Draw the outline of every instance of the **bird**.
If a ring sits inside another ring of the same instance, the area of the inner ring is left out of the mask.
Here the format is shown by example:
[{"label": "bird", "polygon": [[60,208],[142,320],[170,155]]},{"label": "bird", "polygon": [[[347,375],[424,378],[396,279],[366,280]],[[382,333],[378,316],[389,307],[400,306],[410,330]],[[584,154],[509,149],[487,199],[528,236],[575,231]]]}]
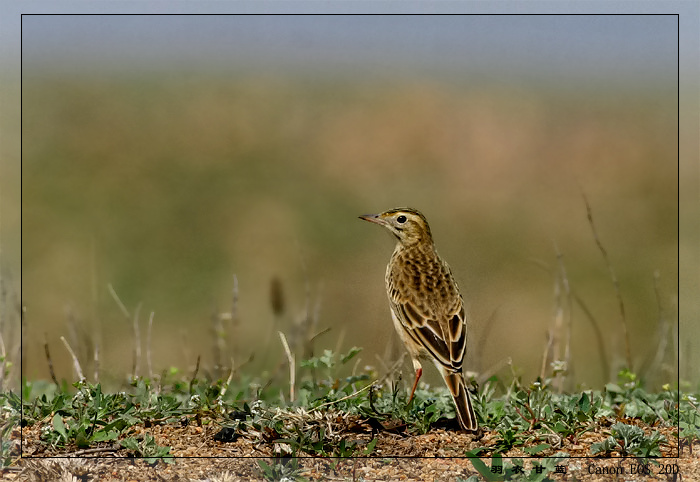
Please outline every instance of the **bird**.
[{"label": "bird", "polygon": [[478,423],[462,371],[467,345],[467,320],[462,296],[449,266],[437,253],[426,217],[416,209],[401,206],[378,214],[360,215],[360,219],[386,227],[398,240],[386,269],[385,281],[393,322],[398,333],[411,357],[415,374],[415,379],[408,402],[410,405],[422,372],[421,358],[432,361],[439,371],[454,401],[458,420],[462,430],[477,431]]}]

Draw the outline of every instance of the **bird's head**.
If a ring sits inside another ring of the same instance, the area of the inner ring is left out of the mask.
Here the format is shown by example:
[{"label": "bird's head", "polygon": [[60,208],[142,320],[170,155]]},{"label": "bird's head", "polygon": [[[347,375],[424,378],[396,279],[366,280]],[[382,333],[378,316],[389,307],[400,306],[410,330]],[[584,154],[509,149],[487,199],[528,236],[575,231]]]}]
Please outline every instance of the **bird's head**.
[{"label": "bird's head", "polygon": [[396,208],[377,214],[365,215],[359,216],[359,218],[383,226],[396,236],[402,245],[407,246],[427,242],[432,242],[431,232],[426,218],[417,210],[410,208],[403,207],[401,208]]}]

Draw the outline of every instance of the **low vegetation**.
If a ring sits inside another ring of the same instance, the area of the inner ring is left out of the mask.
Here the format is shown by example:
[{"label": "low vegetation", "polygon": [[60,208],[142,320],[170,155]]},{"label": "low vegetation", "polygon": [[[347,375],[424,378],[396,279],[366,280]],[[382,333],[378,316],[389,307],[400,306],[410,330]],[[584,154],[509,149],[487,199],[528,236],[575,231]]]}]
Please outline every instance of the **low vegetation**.
[{"label": "low vegetation", "polygon": [[[252,378],[240,377],[212,381],[193,377],[188,380],[176,369],[160,380],[134,379],[126,390],[106,394],[101,385],[83,381],[70,385],[23,381],[21,394],[10,391],[1,394],[3,414],[1,461],[5,469],[17,463],[17,448],[10,439],[20,425],[25,431],[22,455],[36,457],[68,455],[74,457],[104,455],[139,458],[147,464],[176,463],[171,447],[161,445],[148,429],[154,427],[211,426],[215,435],[206,443],[223,444],[242,442],[259,447],[259,476],[271,481],[304,476],[299,460],[311,456],[337,461],[349,458],[400,455],[391,453],[391,439],[417,437],[432,431],[454,431],[458,428],[449,395],[443,388],[420,387],[412,404],[406,404],[407,388],[391,381],[380,383],[371,371],[345,374],[360,350],[356,348],[340,355],[329,351],[301,363],[301,382],[292,401],[280,403],[280,387],[261,388]],[[473,468],[488,480],[503,480],[515,473],[527,480],[545,480],[558,464],[570,456],[605,457],[631,457],[644,460],[690,452],[698,438],[699,416],[696,396],[667,387],[656,393],[647,392],[633,373],[621,372],[617,383],[610,383],[602,390],[590,390],[569,394],[556,393],[546,379],[527,386],[515,378],[508,383],[494,376],[477,391],[474,402],[483,432],[468,439],[474,442],[469,449],[458,450],[452,455],[472,458]],[[532,469],[523,470],[523,459],[503,460],[509,457],[537,457]]]}]

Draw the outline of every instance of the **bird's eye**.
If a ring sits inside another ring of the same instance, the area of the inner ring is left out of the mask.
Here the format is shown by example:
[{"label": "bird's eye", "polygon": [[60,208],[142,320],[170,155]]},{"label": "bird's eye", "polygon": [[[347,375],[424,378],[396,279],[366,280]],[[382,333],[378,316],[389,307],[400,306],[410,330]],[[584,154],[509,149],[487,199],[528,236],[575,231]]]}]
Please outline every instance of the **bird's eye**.
[{"label": "bird's eye", "polygon": [[407,218],[405,217],[407,216],[401,215],[397,217],[397,222],[402,224],[406,222]]}]

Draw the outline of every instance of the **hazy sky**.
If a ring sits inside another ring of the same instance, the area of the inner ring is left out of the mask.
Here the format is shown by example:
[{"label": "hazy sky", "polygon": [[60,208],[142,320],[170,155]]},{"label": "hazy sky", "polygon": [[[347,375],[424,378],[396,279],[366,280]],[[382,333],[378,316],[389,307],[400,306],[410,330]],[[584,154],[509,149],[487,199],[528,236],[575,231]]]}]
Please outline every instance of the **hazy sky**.
[{"label": "hazy sky", "polygon": [[657,80],[675,79],[678,62],[678,18],[673,15],[432,15],[428,16],[380,15],[323,16],[251,15],[24,15],[22,22],[22,51],[24,69],[48,67],[63,70],[145,68],[197,65],[203,68],[232,69],[242,65],[279,68],[362,69],[417,69],[462,74],[489,72],[504,75],[539,75],[566,79],[586,77],[610,79],[640,76]]}]

